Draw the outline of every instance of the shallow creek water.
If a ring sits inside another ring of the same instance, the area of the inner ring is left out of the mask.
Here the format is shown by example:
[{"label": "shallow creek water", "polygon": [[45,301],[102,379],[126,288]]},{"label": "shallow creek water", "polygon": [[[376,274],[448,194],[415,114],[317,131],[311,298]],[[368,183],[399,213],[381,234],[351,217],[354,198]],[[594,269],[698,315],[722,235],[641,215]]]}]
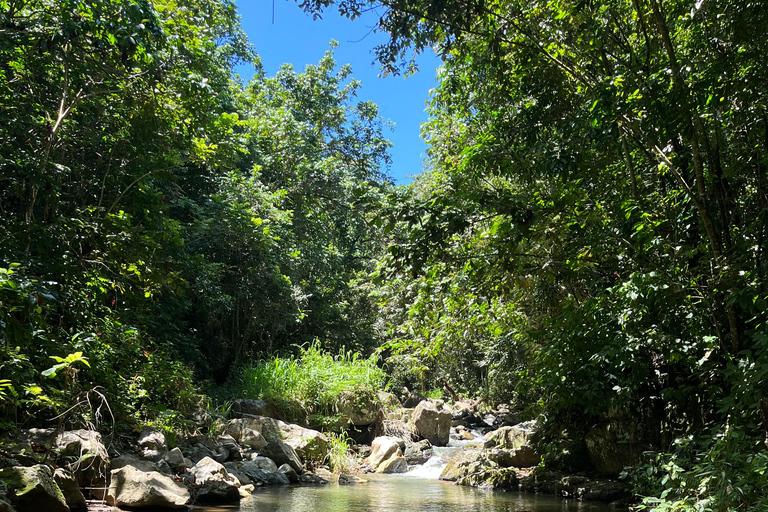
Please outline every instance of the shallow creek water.
[{"label": "shallow creek water", "polygon": [[434,454],[425,465],[413,467],[408,473],[399,475],[361,475],[368,483],[345,485],[334,484],[322,486],[278,486],[261,488],[251,497],[241,501],[240,506],[197,509],[201,512],[217,512],[238,510],[242,512],[264,512],[281,511],[304,512],[517,512],[606,512],[617,510],[609,505],[594,503],[584,503],[574,500],[565,500],[551,496],[487,491],[455,485],[451,482],[439,481],[439,476],[452,454],[466,447],[469,442],[452,442],[452,446],[434,449]]},{"label": "shallow creek water", "polygon": [[[485,491],[455,485],[450,482],[397,475],[372,475],[368,483],[351,485],[273,487],[260,490],[250,498],[242,500],[239,508],[241,512],[264,512],[281,511],[304,512],[463,512],[599,512],[616,511],[611,507],[601,504],[583,503],[573,500],[564,500],[550,496]],[[204,509],[208,512],[238,509],[234,508]]]}]

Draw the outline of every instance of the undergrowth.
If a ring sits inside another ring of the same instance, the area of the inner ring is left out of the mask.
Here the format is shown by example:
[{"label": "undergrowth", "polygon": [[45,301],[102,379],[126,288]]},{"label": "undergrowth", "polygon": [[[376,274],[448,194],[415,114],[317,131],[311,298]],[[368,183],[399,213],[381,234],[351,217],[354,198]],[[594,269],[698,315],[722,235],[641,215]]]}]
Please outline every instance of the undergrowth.
[{"label": "undergrowth", "polygon": [[318,414],[332,416],[338,412],[338,405],[341,397],[352,394],[356,396],[373,395],[386,387],[386,374],[377,364],[376,356],[366,358],[357,353],[342,350],[337,356],[322,350],[319,341],[302,347],[298,357],[291,356],[286,358],[275,357],[252,366],[243,367],[236,394],[244,398],[299,402],[308,414]]},{"label": "undergrowth", "polygon": [[337,474],[349,474],[352,470],[354,463],[354,459],[351,453],[351,446],[352,442],[347,433],[343,431],[339,433],[328,433],[329,439],[327,460],[332,471]]}]

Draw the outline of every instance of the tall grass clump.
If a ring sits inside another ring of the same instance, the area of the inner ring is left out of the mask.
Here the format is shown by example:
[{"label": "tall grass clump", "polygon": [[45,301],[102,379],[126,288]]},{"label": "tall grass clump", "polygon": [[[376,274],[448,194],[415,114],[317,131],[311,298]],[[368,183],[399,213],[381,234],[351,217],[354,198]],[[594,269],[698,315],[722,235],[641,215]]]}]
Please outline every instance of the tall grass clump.
[{"label": "tall grass clump", "polygon": [[329,432],[328,456],[327,454],[328,463],[332,471],[337,474],[351,474],[354,464],[354,457],[351,453],[351,440],[346,432],[337,433]]},{"label": "tall grass clump", "polygon": [[275,356],[269,360],[261,361],[254,366],[244,366],[241,375],[241,389],[240,395],[246,398],[299,402],[308,414],[318,414],[330,416],[337,413],[340,400],[345,397],[375,396],[376,392],[384,389],[386,385],[386,375],[382,369],[378,367],[376,356],[364,357],[358,353],[342,350],[336,355],[324,351],[319,342],[315,342],[301,348],[299,356],[283,358]]}]

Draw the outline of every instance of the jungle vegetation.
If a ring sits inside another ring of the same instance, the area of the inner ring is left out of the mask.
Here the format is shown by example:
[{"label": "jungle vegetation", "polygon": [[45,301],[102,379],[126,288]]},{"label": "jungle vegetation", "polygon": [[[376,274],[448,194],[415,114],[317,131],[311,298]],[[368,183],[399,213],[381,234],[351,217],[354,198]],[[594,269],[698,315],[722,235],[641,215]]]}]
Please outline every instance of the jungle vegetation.
[{"label": "jungle vegetation", "polygon": [[[385,73],[415,72],[413,53],[436,50],[444,62],[423,132],[430,147],[426,170],[411,185],[395,187],[386,176],[388,143],[375,104],[356,100],[357,81],[331,54],[300,72],[288,65],[267,77],[239,27],[235,5],[225,0],[74,1],[0,0],[0,412],[5,430],[42,423],[83,402],[70,421],[93,421],[93,400],[106,400],[116,421],[174,422],[219,389],[247,389],[242,377],[310,351],[377,353],[393,385],[440,387],[443,383],[468,396],[483,395],[489,403],[512,402],[540,421],[549,465],[570,467],[589,432],[610,426],[639,453],[626,472],[649,510],[763,510],[768,504],[768,342],[765,238],[768,215],[768,39],[768,3],[736,0],[443,0],[302,0],[301,6],[316,17],[333,8],[351,18],[374,8],[390,40],[375,50]],[[239,61],[256,65],[256,76],[245,84],[232,71]]]}]

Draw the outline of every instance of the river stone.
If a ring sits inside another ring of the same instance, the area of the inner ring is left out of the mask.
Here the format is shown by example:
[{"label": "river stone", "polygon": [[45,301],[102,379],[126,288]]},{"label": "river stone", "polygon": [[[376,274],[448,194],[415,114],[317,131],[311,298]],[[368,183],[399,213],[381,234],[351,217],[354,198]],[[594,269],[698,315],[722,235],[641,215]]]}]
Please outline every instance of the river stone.
[{"label": "river stone", "polygon": [[254,456],[250,461],[246,461],[244,464],[248,465],[252,465],[260,469],[270,472],[277,472],[278,468],[277,464],[271,459],[267,457],[261,456]]},{"label": "river stone", "polygon": [[385,410],[392,409],[398,409],[403,407],[400,401],[395,394],[382,391],[378,391],[376,395],[380,408]]},{"label": "river stone", "polygon": [[519,488],[519,484],[516,472],[514,468],[498,468],[488,461],[477,461],[467,466],[465,473],[456,480],[457,485],[471,486],[491,490],[517,491]]},{"label": "river stone", "polygon": [[137,470],[147,472],[162,472],[156,463],[152,462],[149,460],[139,459],[129,454],[124,454],[112,460],[111,465],[111,470],[119,469],[128,466],[130,466]]},{"label": "river stone", "polygon": [[206,457],[213,458],[217,455],[213,451],[202,443],[195,443],[195,444],[187,448],[187,456],[195,464]]},{"label": "river stone", "polygon": [[121,507],[155,507],[176,508],[183,507],[190,499],[190,494],[184,486],[174,481],[171,477],[156,471],[142,471],[129,465],[111,471],[111,479],[106,498],[107,505]]},{"label": "river stone", "polygon": [[326,485],[330,484],[329,478],[326,478],[317,474],[311,473],[306,473],[300,476],[300,482],[302,483],[320,485]]},{"label": "river stone", "polygon": [[409,391],[405,389],[405,393],[403,396],[402,401],[403,407],[408,408],[414,408],[420,403],[426,400],[424,396],[419,393],[415,391]]},{"label": "river stone", "polygon": [[400,449],[398,448],[396,452],[388,459],[382,462],[376,469],[376,473],[388,474],[401,473],[406,473],[408,470],[408,464]]},{"label": "river stone", "polygon": [[413,423],[422,438],[428,439],[434,446],[444,446],[448,444],[450,438],[451,418],[451,413],[443,408],[442,404],[432,401],[422,401],[416,407],[413,414]]},{"label": "river stone", "polygon": [[147,450],[168,451],[168,443],[165,434],[161,431],[153,427],[146,426],[142,428],[137,444],[141,448]]},{"label": "river stone", "polygon": [[532,447],[531,442],[536,422],[527,422],[512,426],[504,426],[485,435],[485,448],[497,447],[499,450],[492,451],[491,458],[497,461],[502,467],[513,467],[523,468],[536,466],[541,462],[541,455]]},{"label": "river stone", "polygon": [[341,427],[347,427],[351,425],[357,427],[370,425],[376,422],[378,418],[380,409],[379,403],[376,395],[366,393],[352,392],[347,392],[340,396],[337,403],[338,412],[341,417]]},{"label": "river stone", "polygon": [[285,474],[278,472],[267,472],[263,470],[253,469],[248,472],[247,474],[252,477],[257,484],[264,485],[288,485],[291,483],[289,478]]},{"label": "river stone", "polygon": [[234,464],[231,462],[227,462],[225,466],[229,474],[235,478],[240,482],[240,489],[245,485],[251,484],[253,483],[252,479],[245,474],[240,471],[235,467],[229,467]]},{"label": "river stone", "polygon": [[277,465],[288,464],[300,475],[303,471],[302,463],[294,449],[289,445],[277,438],[275,438],[270,440],[262,450],[262,455],[271,458]]},{"label": "river stone", "polygon": [[321,462],[325,459],[328,453],[328,447],[329,441],[328,437],[318,431],[301,427],[297,425],[288,424],[283,432],[284,434],[283,441],[294,449],[301,459],[305,461],[309,460]]},{"label": "river stone", "polygon": [[432,444],[427,440],[425,439],[412,444],[405,449],[404,456],[408,464],[417,465],[426,463],[432,455]]},{"label": "river stone", "polygon": [[197,500],[201,502],[237,502],[241,498],[238,490],[240,483],[234,476],[230,475],[224,466],[208,456],[197,463],[189,472],[193,477],[197,486]]},{"label": "river stone", "polygon": [[400,446],[401,440],[392,436],[381,436],[374,439],[371,445],[371,453],[367,460],[372,469],[376,470],[382,462],[392,457],[397,451],[401,450]]},{"label": "river stone", "polygon": [[0,481],[6,482],[10,488],[9,499],[18,512],[36,512],[40,511],[51,512],[69,512],[69,508],[62,492],[54,480],[52,472],[48,466],[40,464],[30,467],[13,466],[0,471]]},{"label": "river stone", "polygon": [[72,511],[83,510],[87,510],[87,503],[78,485],[74,474],[62,468],[57,468],[54,472],[54,480],[61,490],[67,504]]},{"label": "river stone", "polygon": [[181,450],[177,446],[169,451],[164,455],[164,460],[173,471],[178,474],[185,472],[187,468],[186,460]]},{"label": "river stone", "polygon": [[66,467],[75,475],[79,487],[86,487],[91,489],[90,494],[97,499],[103,499],[106,488],[106,476],[111,462],[106,448],[102,442],[100,433],[90,430],[65,431],[56,438],[55,446],[60,458],[64,458],[69,463]]},{"label": "river stone", "polygon": [[481,449],[471,449],[469,450],[463,450],[454,455],[447,463],[440,476],[440,480],[455,481],[460,477],[464,475],[468,465],[481,459],[483,454]]},{"label": "river stone", "polygon": [[291,483],[299,483],[299,476],[296,472],[291,466],[287,464],[282,464],[278,469],[278,473],[285,475]]},{"label": "river stone", "polygon": [[261,416],[244,415],[243,418],[233,420],[228,424],[227,433],[242,444],[250,447],[258,451],[263,451],[269,441],[276,439],[280,440],[292,447],[303,460],[323,461],[327,456],[329,439],[318,431],[291,424],[272,418]]},{"label": "river stone", "polygon": [[254,450],[258,451],[262,449],[267,445],[267,441],[264,437],[259,431],[251,429],[243,429],[241,434],[239,440],[242,445],[250,448]]},{"label": "river stone", "polygon": [[230,435],[222,435],[217,437],[217,445],[216,451],[223,455],[224,461],[233,460],[237,461],[242,460],[242,454],[240,448],[233,437]]}]

